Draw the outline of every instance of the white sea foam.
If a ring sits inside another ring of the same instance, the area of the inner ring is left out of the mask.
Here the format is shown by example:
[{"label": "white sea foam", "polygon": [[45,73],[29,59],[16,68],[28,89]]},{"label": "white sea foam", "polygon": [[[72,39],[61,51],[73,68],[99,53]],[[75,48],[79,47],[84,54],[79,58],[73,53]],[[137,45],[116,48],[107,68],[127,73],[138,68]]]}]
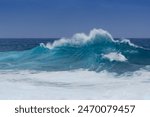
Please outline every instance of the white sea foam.
[{"label": "white sea foam", "polygon": [[150,99],[150,72],[146,70],[141,70],[131,73],[121,74],[123,75],[118,76],[114,73],[110,73],[106,71],[104,71],[97,73],[93,71],[89,71],[80,69],[81,70],[71,71],[48,72],[41,71],[43,72],[35,71],[0,71],[0,99]]},{"label": "white sea foam", "polygon": [[53,48],[67,44],[80,45],[85,43],[89,41],[91,41],[98,38],[99,39],[103,39],[110,40],[115,43],[125,43],[133,47],[138,48],[144,48],[139,46],[138,46],[132,43],[129,39],[123,38],[121,39],[123,40],[114,40],[111,34],[105,30],[101,29],[93,29],[93,31],[92,29],[88,35],[84,33],[78,33],[74,34],[71,38],[62,38],[53,42],[54,43],[48,43],[46,44],[42,43],[39,45],[45,48],[52,49],[53,49]]},{"label": "white sea foam", "polygon": [[74,36],[68,39],[66,38],[62,38],[56,41],[53,42],[55,43],[50,44],[52,43],[47,43],[46,45],[42,43],[41,45],[40,43],[41,46],[47,48],[52,49],[52,48],[66,44],[70,44],[79,45],[87,42],[88,41],[94,40],[97,36],[98,37],[103,39],[106,38],[104,39],[109,39],[113,41],[114,41],[113,38],[110,33],[102,29],[94,29],[90,31],[89,35],[87,35],[84,33],[78,33],[74,35],[72,35]]},{"label": "white sea foam", "polygon": [[122,62],[127,61],[127,58],[123,55],[121,53],[115,52],[110,52],[112,53],[104,54],[102,56],[103,58],[108,59],[111,61],[118,61]]}]

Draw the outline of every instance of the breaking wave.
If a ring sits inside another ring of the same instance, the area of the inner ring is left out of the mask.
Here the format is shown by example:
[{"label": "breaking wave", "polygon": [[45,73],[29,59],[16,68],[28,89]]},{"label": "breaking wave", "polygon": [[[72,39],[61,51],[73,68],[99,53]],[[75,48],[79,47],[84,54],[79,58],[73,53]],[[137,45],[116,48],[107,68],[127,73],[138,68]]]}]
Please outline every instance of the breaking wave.
[{"label": "breaking wave", "polygon": [[54,41],[53,43],[49,43],[45,44],[41,43],[39,46],[34,48],[30,50],[21,51],[1,52],[0,60],[0,64],[1,68],[0,69],[12,69],[31,70],[54,71],[65,71],[79,69],[85,69],[87,70],[99,72],[105,70],[111,72],[121,73],[134,71],[138,70],[142,68],[146,69],[146,66],[150,65],[150,50],[145,48],[140,47],[132,43],[128,40],[124,39],[125,40],[114,40],[110,33],[104,30],[100,29],[93,29],[89,34],[89,35],[82,33],[75,34],[73,37],[68,39],[64,38]]}]

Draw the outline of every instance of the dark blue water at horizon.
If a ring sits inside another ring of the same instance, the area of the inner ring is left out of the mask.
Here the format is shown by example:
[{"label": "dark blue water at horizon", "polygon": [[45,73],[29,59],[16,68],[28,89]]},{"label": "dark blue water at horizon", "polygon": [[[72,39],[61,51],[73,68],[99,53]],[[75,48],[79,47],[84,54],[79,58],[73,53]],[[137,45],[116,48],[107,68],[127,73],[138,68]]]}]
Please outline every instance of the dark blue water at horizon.
[{"label": "dark blue water at horizon", "polygon": [[45,39],[41,38],[36,39],[34,38],[30,38],[24,39],[26,38],[19,38],[21,39],[17,38],[8,38],[10,39],[4,38],[6,39],[0,38],[0,50],[1,52],[6,51],[17,51],[28,50],[33,48],[37,46],[39,46],[40,43],[44,43],[45,44],[49,42],[51,43],[55,41],[55,40],[59,40],[56,38],[43,38]]},{"label": "dark blue water at horizon", "polygon": [[[33,38],[9,38],[10,39],[4,38],[0,38],[0,52],[9,51],[17,51],[28,50],[40,45],[40,43],[44,43],[44,44],[48,43],[52,43],[56,40],[59,40],[59,38],[37,38],[39,39]],[[141,46],[145,48],[150,48],[150,38],[129,38],[130,41],[135,44],[139,46]],[[118,38],[113,38],[116,40],[121,40]]]}]

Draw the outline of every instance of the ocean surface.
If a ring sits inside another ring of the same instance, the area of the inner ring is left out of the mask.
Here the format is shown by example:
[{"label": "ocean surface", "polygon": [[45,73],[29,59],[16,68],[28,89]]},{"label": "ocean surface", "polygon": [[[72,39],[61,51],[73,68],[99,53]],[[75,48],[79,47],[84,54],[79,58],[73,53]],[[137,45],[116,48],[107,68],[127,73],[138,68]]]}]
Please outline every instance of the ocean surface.
[{"label": "ocean surface", "polygon": [[0,99],[146,99],[150,99],[150,39],[146,38],[113,38],[110,33],[104,30],[100,29],[92,29],[89,34],[79,33],[75,34],[70,38],[62,38],[58,39],[52,38],[48,39],[34,38],[22,39],[24,38],[17,39],[13,38],[9,39],[0,39]]}]

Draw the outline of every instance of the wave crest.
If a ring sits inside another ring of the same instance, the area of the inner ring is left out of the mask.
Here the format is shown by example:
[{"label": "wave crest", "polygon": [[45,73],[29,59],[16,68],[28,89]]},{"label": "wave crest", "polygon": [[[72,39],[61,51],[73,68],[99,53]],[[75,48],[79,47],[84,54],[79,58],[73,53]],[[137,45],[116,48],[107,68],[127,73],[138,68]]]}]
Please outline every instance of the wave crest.
[{"label": "wave crest", "polygon": [[103,41],[101,40],[113,41],[115,42],[115,39],[114,41],[112,36],[109,32],[108,32],[102,29],[93,29],[93,31],[92,29],[88,35],[87,35],[84,33],[78,33],[74,35],[70,38],[69,39],[67,38],[62,38],[59,40],[53,42],[55,43],[50,44],[52,43],[47,43],[46,45],[42,43],[43,44],[39,44],[43,47],[46,47],[50,49],[53,49],[55,47],[61,46],[69,44],[75,45],[79,45],[84,44],[90,41],[99,40]]}]

